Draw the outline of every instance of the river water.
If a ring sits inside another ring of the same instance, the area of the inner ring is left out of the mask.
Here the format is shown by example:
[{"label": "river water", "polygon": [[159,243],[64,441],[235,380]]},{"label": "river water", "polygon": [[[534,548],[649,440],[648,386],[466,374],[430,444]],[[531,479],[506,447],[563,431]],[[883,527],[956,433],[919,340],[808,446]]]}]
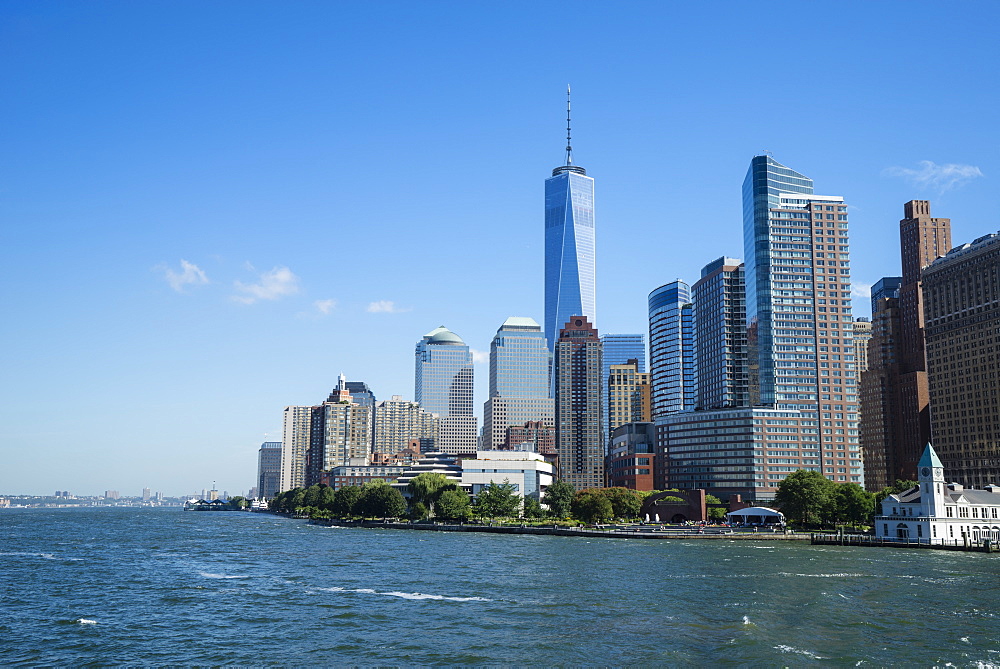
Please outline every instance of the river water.
[{"label": "river water", "polygon": [[1000,666],[1000,554],[878,548],[812,547],[802,542],[654,541],[327,528],[264,514],[183,512],[176,509],[10,509],[0,512],[0,665],[497,665],[561,665],[946,666]]}]

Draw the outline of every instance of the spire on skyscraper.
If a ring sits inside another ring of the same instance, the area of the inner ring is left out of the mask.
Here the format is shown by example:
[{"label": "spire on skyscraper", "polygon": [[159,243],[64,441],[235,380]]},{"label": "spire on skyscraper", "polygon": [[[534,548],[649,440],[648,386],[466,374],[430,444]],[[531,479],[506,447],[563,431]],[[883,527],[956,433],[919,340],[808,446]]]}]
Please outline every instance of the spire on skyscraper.
[{"label": "spire on skyscraper", "polygon": [[571,136],[571,87],[567,85],[567,138],[565,164],[552,170],[552,177],[545,182],[545,337],[551,351],[561,329],[571,317],[585,316],[591,323],[595,323],[595,250],[594,227],[594,182],[583,167],[573,164]]},{"label": "spire on skyscraper", "polygon": [[566,165],[572,165],[571,127],[571,89],[569,83],[567,86],[567,135],[566,158]]}]

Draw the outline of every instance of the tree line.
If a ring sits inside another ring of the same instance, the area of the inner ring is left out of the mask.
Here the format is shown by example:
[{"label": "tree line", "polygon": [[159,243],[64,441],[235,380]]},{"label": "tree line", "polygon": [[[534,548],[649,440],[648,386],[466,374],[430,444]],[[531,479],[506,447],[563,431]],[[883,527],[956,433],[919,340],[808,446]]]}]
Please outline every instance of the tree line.
[{"label": "tree line", "polygon": [[895,484],[876,493],[867,492],[857,483],[838,483],[830,480],[818,471],[798,470],[782,480],[778,487],[775,502],[787,519],[802,527],[819,526],[829,527],[840,524],[871,525],[883,501],[888,495],[902,492],[918,485],[915,481],[897,480]]},{"label": "tree line", "polygon": [[[271,511],[306,514],[313,518],[392,518],[407,517],[414,520],[435,519],[451,521],[514,519],[542,521],[597,523],[615,520],[631,521],[639,519],[642,503],[646,497],[659,491],[638,491],[620,487],[577,490],[569,483],[559,479],[547,488],[541,502],[532,496],[521,497],[515,485],[506,480],[482,487],[474,499],[452,480],[440,473],[421,473],[408,483],[409,504],[398,489],[381,480],[372,481],[362,486],[347,486],[336,490],[323,484],[315,484],[306,488],[297,488],[279,494],[268,504]],[[724,517],[725,509],[709,508],[710,516],[719,519]],[[718,498],[707,495],[708,504],[720,504]],[[681,497],[668,499],[681,502]]]}]

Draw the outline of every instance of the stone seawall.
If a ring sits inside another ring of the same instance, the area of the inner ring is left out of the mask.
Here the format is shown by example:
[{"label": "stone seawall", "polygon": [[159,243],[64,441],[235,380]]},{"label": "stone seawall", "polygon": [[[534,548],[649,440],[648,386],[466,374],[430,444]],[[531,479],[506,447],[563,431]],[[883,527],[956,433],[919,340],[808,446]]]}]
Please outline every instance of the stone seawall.
[{"label": "stone seawall", "polygon": [[578,528],[510,525],[451,524],[368,521],[311,520],[316,525],[449,532],[473,532],[503,534],[523,534],[572,537],[641,539],[665,540],[669,539],[779,541],[810,541],[809,534],[791,534],[764,532],[733,532],[717,528],[708,528],[701,532],[688,528],[665,528],[642,526],[632,529],[615,528],[601,529],[591,527]]}]

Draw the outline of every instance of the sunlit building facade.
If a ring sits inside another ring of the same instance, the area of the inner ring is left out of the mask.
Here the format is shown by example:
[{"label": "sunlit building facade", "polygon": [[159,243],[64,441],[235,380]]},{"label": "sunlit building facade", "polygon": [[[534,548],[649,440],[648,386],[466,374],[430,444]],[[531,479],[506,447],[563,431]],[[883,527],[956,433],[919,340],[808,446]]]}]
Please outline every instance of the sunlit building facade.
[{"label": "sunlit building facade", "polygon": [[474,378],[471,350],[460,337],[442,325],[428,333],[416,344],[415,357],[415,398],[421,407],[440,416],[439,449],[443,452],[453,454],[471,454],[476,451],[477,439],[477,420],[473,411],[473,386]]},{"label": "sunlit building facade", "polygon": [[[636,361],[637,372],[646,373],[646,355],[645,336],[641,334],[601,334],[603,365],[603,379],[604,389],[608,387],[612,365],[626,364],[631,360]],[[610,441],[610,434],[614,427],[611,423],[610,414],[610,396],[606,393],[604,399],[602,420],[606,433],[606,439]]]},{"label": "sunlit building facade", "polygon": [[402,452],[410,446],[411,440],[416,439],[425,444],[428,450],[435,450],[438,438],[440,420],[437,414],[432,413],[421,407],[418,403],[407,401],[397,395],[388,400],[377,402],[374,408],[374,441],[373,452],[385,455],[392,455]]},{"label": "sunlit building facade", "polygon": [[687,283],[677,280],[660,287],[650,293],[648,300],[649,320],[650,374],[652,388],[653,417],[680,411],[693,410],[696,406],[697,392],[693,308],[690,289]]},{"label": "sunlit building facade", "polygon": [[559,477],[578,489],[604,486],[604,467],[605,443],[601,421],[602,377],[601,343],[596,329],[582,315],[569,319],[560,332],[554,356],[556,444],[559,461]]},{"label": "sunlit building facade", "polygon": [[510,317],[501,325],[492,341],[490,355],[489,398],[484,407],[483,450],[497,450],[505,448],[508,428],[523,425],[530,421],[539,421],[549,426],[554,426],[554,402],[550,395],[550,381],[549,377],[550,355],[540,324],[530,318]]},{"label": "sunlit building facade", "polygon": [[640,422],[647,422],[651,420],[651,388],[649,374],[640,370],[638,360],[632,359],[623,364],[610,365],[605,392],[606,399],[605,404],[608,408],[609,443],[611,434],[618,427],[627,423]]},{"label": "sunlit building facade", "polygon": [[[812,180],[765,155],[753,158],[743,185],[745,267],[749,393],[750,405],[800,411],[804,421],[817,421],[822,433],[821,472],[833,481],[864,483],[858,432],[857,362],[854,350],[847,206],[842,197],[814,195]],[[777,482],[788,474],[767,467],[767,480]],[[786,451],[796,450],[790,443]]]},{"label": "sunlit building facade", "polygon": [[288,406],[284,408],[283,419],[283,435],[281,457],[280,492],[304,486],[306,481],[307,461],[311,438],[313,406]]},{"label": "sunlit building facade", "polygon": [[697,383],[697,408],[704,409],[744,407],[748,405],[746,361],[746,337],[745,286],[742,260],[722,257],[706,265],[701,272],[701,277],[692,287],[692,297],[694,304],[694,331]]},{"label": "sunlit building facade", "polygon": [[931,424],[934,446],[943,464],[946,477],[965,486],[980,488],[1000,483],[1000,380],[997,372],[1000,355],[1000,231],[957,247],[925,267],[922,275]]},{"label": "sunlit building facade", "polygon": [[585,168],[572,164],[572,155],[568,148],[566,165],[554,169],[550,178],[545,181],[545,313],[544,334],[549,347],[553,348],[561,327],[574,316],[584,316],[592,323],[596,318],[596,259],[594,205],[594,178],[587,176]]}]

